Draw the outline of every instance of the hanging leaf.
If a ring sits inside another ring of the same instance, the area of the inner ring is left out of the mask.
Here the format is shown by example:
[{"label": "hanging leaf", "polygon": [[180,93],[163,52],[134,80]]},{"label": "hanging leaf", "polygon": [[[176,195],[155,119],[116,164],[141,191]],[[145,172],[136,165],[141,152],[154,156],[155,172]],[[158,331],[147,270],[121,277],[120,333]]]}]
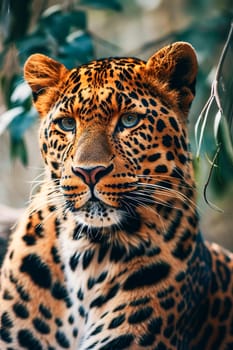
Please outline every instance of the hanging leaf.
[{"label": "hanging leaf", "polygon": [[203,139],[207,124],[208,117],[210,119],[213,103],[219,111],[215,115],[215,120],[212,119],[213,131],[214,136],[217,137],[218,126],[224,114],[228,122],[232,141],[233,139],[233,128],[232,124],[233,114],[233,102],[232,98],[233,94],[233,81],[232,83],[233,68],[232,64],[233,60],[233,22],[227,39],[221,54],[214,78],[212,83],[211,92],[210,96],[200,114],[196,123],[195,128],[195,136],[197,147],[197,157],[199,157]]},{"label": "hanging leaf", "polygon": [[196,153],[196,157],[199,158],[202,146],[204,135],[204,134],[206,127],[209,114],[214,100],[214,96],[211,95],[207,101],[206,105],[205,105],[200,114],[195,125],[195,138],[197,151]]},{"label": "hanging leaf", "polygon": [[219,126],[218,134],[219,150],[219,154],[216,160],[214,170],[211,179],[211,186],[220,197],[229,189],[230,184],[232,184],[233,178],[233,149],[231,140],[229,132],[229,128],[226,121],[223,117]]},{"label": "hanging leaf", "polygon": [[214,119],[213,132],[214,130],[214,137],[217,142],[218,139],[218,133],[220,124],[222,117],[221,112],[218,110]]},{"label": "hanging leaf", "polygon": [[219,100],[218,105],[219,103],[219,109],[221,109],[222,113],[225,117],[228,125],[229,133],[232,142],[233,144],[233,84],[233,52],[233,21],[231,27],[226,43],[222,52],[218,68],[216,80],[217,80],[217,85],[216,87]]}]

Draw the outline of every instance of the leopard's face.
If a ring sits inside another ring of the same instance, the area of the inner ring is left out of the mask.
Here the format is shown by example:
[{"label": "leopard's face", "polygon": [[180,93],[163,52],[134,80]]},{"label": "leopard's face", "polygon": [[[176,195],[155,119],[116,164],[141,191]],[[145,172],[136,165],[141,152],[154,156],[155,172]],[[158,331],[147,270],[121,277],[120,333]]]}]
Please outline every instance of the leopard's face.
[{"label": "leopard's face", "polygon": [[[41,151],[54,185],[52,192],[57,196],[57,206],[62,206],[64,214],[71,213],[79,224],[87,230],[91,228],[102,228],[103,233],[106,227],[122,227],[130,221],[137,225],[139,215],[143,215],[144,210],[161,206],[172,206],[174,199],[184,186],[188,189],[192,187],[192,173],[187,145],[185,118],[192,99],[195,74],[191,71],[195,65],[195,57],[191,48],[186,43],[179,47],[169,46],[170,53],[182,51],[181,59],[174,62],[174,66],[164,75],[167,81],[161,81],[162,74],[159,69],[158,56],[154,56],[147,62],[131,58],[115,58],[95,61],[70,71],[58,63],[40,55],[36,55],[52,72],[42,77],[38,73],[36,82],[30,82],[29,72],[35,72],[35,63],[29,61],[25,69],[25,74],[34,91],[35,104],[42,116],[40,135]],[[185,71],[177,78],[178,70],[182,71],[182,63]],[[173,74],[178,81],[176,86],[172,78]],[[191,196],[187,191],[184,196]],[[158,65],[157,72],[154,65]]]}]

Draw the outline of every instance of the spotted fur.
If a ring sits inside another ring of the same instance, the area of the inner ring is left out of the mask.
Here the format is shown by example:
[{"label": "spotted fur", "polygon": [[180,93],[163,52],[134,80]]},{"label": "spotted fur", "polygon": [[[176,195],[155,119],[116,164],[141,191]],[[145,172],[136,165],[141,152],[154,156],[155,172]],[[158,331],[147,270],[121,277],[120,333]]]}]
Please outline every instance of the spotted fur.
[{"label": "spotted fur", "polygon": [[125,349],[144,350],[233,350],[232,267],[233,263],[232,255],[218,246],[205,243],[200,234],[195,202],[195,189],[191,158],[188,144],[186,123],[188,111],[194,96],[197,62],[193,47],[181,42],[165,47],[156,53],[146,62],[133,58],[110,58],[97,61],[69,70],[59,63],[45,56],[37,54],[31,56],[25,64],[25,78],[31,87],[35,105],[41,117],[40,136],[40,146],[45,165],[45,175],[39,191],[35,195],[12,236],[1,272],[0,307],[0,350],[56,350],[61,349],[84,350],[118,350]]}]

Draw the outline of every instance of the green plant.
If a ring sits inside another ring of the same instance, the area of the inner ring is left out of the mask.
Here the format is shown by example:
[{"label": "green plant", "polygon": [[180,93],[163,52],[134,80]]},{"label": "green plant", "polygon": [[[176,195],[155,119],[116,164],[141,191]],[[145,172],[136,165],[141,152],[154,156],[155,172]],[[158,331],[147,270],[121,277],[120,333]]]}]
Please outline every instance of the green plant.
[{"label": "green plant", "polygon": [[[207,192],[208,185],[211,183],[212,187],[218,195],[223,194],[228,188],[233,179],[233,102],[232,98],[233,94],[233,81],[232,77],[233,71],[232,67],[233,57],[233,22],[231,22],[229,33],[222,51],[215,73],[212,83],[210,95],[201,112],[195,124],[195,138],[197,147],[196,158],[196,163],[200,161],[200,154],[204,152],[209,152],[208,158],[209,156],[210,169],[208,178],[204,187],[204,196],[208,205],[215,207],[208,199]],[[204,138],[210,141],[211,147],[203,146]]]}]

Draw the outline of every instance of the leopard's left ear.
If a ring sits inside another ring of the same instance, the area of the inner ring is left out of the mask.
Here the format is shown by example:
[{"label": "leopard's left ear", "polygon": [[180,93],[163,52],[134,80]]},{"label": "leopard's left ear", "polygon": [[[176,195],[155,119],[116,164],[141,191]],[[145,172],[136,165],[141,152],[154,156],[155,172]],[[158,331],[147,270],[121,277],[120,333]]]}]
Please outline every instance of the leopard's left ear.
[{"label": "leopard's left ear", "polygon": [[173,44],[165,47],[154,54],[148,61],[146,65],[146,75],[151,85],[155,87],[155,91],[162,91],[163,97],[169,100],[176,107],[186,116],[188,112],[195,94],[195,85],[198,66],[197,59],[194,49],[190,44],[183,42],[177,42]]},{"label": "leopard's left ear", "polygon": [[59,89],[65,75],[68,71],[63,64],[60,63],[51,58],[41,54],[34,54],[29,57],[24,66],[24,75],[25,79],[31,87],[33,96],[33,101],[35,106],[39,112],[41,116],[45,116],[53,104],[59,92]]}]

